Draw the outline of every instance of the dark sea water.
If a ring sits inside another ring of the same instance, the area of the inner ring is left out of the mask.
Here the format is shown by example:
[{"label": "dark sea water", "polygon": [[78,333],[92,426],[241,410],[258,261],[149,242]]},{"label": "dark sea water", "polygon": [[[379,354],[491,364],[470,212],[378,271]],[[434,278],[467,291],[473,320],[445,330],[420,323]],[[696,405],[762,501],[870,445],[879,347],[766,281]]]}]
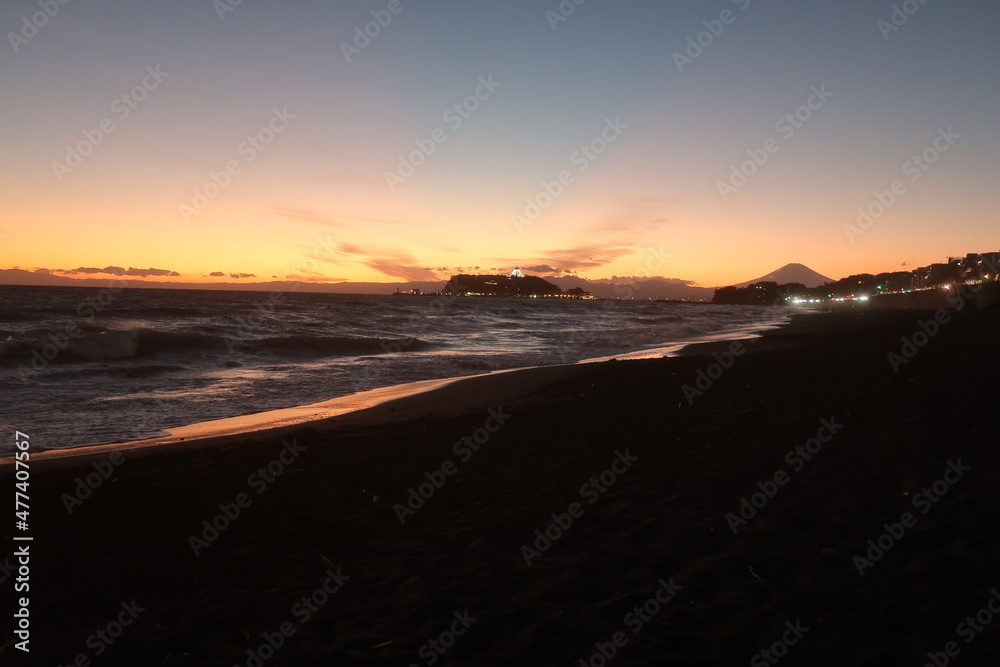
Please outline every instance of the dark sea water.
[{"label": "dark sea water", "polygon": [[[510,368],[565,363],[612,356],[662,356],[691,341],[744,336],[785,320],[784,309],[627,301],[575,301],[379,295],[351,295],[247,292],[0,286],[0,383],[5,433],[17,429],[29,434],[34,448],[51,449],[117,442],[161,435],[163,428],[317,402],[373,388],[420,380],[469,375]],[[0,440],[0,453],[12,449]]]}]

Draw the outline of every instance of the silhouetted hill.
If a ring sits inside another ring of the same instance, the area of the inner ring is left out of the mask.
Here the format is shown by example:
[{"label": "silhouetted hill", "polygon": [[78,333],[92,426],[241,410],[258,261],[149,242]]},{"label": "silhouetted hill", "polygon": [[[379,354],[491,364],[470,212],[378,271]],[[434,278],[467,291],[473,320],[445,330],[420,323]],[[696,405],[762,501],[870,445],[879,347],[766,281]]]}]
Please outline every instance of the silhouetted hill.
[{"label": "silhouetted hill", "polygon": [[520,297],[535,295],[541,295],[560,294],[562,291],[560,287],[538,276],[513,277],[498,275],[481,275],[459,274],[452,277],[440,291],[447,293],[464,294],[475,294],[487,296]]},{"label": "silhouetted hill", "polygon": [[579,287],[593,295],[602,298],[670,299],[683,299],[695,301],[711,301],[714,289],[693,285],[688,281],[677,279],[656,278],[622,277],[609,280],[592,281],[572,276],[548,279],[565,290]]},{"label": "silhouetted hill", "polygon": [[817,287],[833,280],[799,263],[790,263],[764,276],[748,281],[734,285],[734,287],[746,287],[753,284],[765,282],[773,282],[780,285],[794,283],[802,284],[810,288]]},{"label": "silhouetted hill", "polygon": [[[285,280],[221,282],[152,281],[123,276],[115,285],[138,288],[256,291],[286,291],[361,294],[390,294],[395,291],[406,292],[417,290],[422,293],[433,293],[442,289],[442,281],[316,283]],[[666,278],[619,277],[593,281],[573,276],[543,279],[566,292],[577,287],[599,298],[614,298],[712,300],[713,289],[696,286],[685,280]],[[0,269],[0,285],[53,285],[103,288],[109,285],[109,278],[80,278],[33,272],[20,269]]]},{"label": "silhouetted hill", "polygon": [[110,278],[78,278],[17,269],[0,269],[0,285],[57,286],[104,288],[110,284],[117,287],[160,289],[186,289],[232,291],[269,291],[315,293],[376,294],[389,294],[398,289],[402,291],[418,289],[422,292],[432,292],[441,289],[441,281],[388,282],[352,282],[324,283],[288,280],[222,282],[154,281],[125,276],[118,277],[113,284]]}]

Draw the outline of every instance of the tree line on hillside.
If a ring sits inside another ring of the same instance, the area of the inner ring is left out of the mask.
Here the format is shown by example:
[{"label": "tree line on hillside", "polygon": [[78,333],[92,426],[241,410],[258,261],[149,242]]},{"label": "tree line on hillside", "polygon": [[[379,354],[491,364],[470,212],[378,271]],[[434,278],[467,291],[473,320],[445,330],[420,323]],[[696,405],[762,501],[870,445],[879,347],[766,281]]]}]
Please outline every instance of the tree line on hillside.
[{"label": "tree line on hillside", "polygon": [[759,282],[743,287],[724,287],[716,289],[712,303],[728,305],[771,305],[778,304],[790,297],[809,299],[818,299],[869,296],[883,292],[891,292],[914,288],[914,276],[909,272],[888,272],[877,274],[857,274],[814,288],[806,288],[803,284],[793,283],[780,285],[775,282]]},{"label": "tree line on hillside", "polygon": [[[441,291],[443,293],[506,297],[522,297],[536,295],[555,295],[563,293],[562,289],[556,285],[538,276],[510,277],[512,276],[459,274],[452,277]],[[577,291],[583,294],[583,289]]]}]

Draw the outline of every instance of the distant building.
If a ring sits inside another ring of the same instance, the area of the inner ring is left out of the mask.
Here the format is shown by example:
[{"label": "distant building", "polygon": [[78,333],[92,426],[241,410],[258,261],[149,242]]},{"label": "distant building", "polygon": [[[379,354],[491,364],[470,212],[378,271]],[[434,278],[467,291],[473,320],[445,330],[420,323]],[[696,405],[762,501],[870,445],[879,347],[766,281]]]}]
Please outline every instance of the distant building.
[{"label": "distant building", "polygon": [[521,270],[520,271],[519,267],[515,267],[515,269],[510,273],[509,277],[512,278],[523,278],[525,277]]},{"label": "distant building", "polygon": [[966,281],[978,278],[978,273],[980,262],[980,255],[977,253],[968,253],[964,259],[960,260],[960,275],[962,279]]},{"label": "distant building", "polygon": [[989,253],[984,253],[980,255],[980,269],[985,280],[990,280],[995,281],[1000,280],[1000,273],[997,272],[1000,267],[1000,252],[991,252]]},{"label": "distant building", "polygon": [[937,263],[931,264],[928,279],[930,286],[934,287],[955,282],[959,280],[960,274],[960,268],[957,260],[949,259],[949,263]]}]

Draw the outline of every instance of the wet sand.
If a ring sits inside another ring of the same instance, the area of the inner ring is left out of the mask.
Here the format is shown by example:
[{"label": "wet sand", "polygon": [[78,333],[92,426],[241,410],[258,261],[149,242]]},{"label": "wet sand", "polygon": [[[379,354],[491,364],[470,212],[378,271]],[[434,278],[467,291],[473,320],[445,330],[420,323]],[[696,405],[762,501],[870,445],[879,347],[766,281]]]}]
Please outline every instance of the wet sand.
[{"label": "wet sand", "polygon": [[[194,447],[151,447],[140,451],[96,452],[35,470],[32,479],[31,607],[33,627],[30,661],[8,644],[0,656],[14,664],[72,664],[81,653],[96,665],[567,664],[664,665],[922,665],[954,641],[954,664],[989,665],[1000,652],[1000,614],[971,635],[962,620],[988,608],[1000,560],[996,334],[1000,311],[960,312],[895,372],[886,354],[899,351],[930,313],[898,312],[807,316],[744,347],[748,350],[729,359],[730,342],[691,347],[681,358],[609,362],[475,377],[263,440],[236,434]],[[73,493],[96,466],[111,474],[81,502]],[[9,612],[0,624],[4,643],[14,639]],[[15,480],[5,467],[0,486],[11,490]]]}]

